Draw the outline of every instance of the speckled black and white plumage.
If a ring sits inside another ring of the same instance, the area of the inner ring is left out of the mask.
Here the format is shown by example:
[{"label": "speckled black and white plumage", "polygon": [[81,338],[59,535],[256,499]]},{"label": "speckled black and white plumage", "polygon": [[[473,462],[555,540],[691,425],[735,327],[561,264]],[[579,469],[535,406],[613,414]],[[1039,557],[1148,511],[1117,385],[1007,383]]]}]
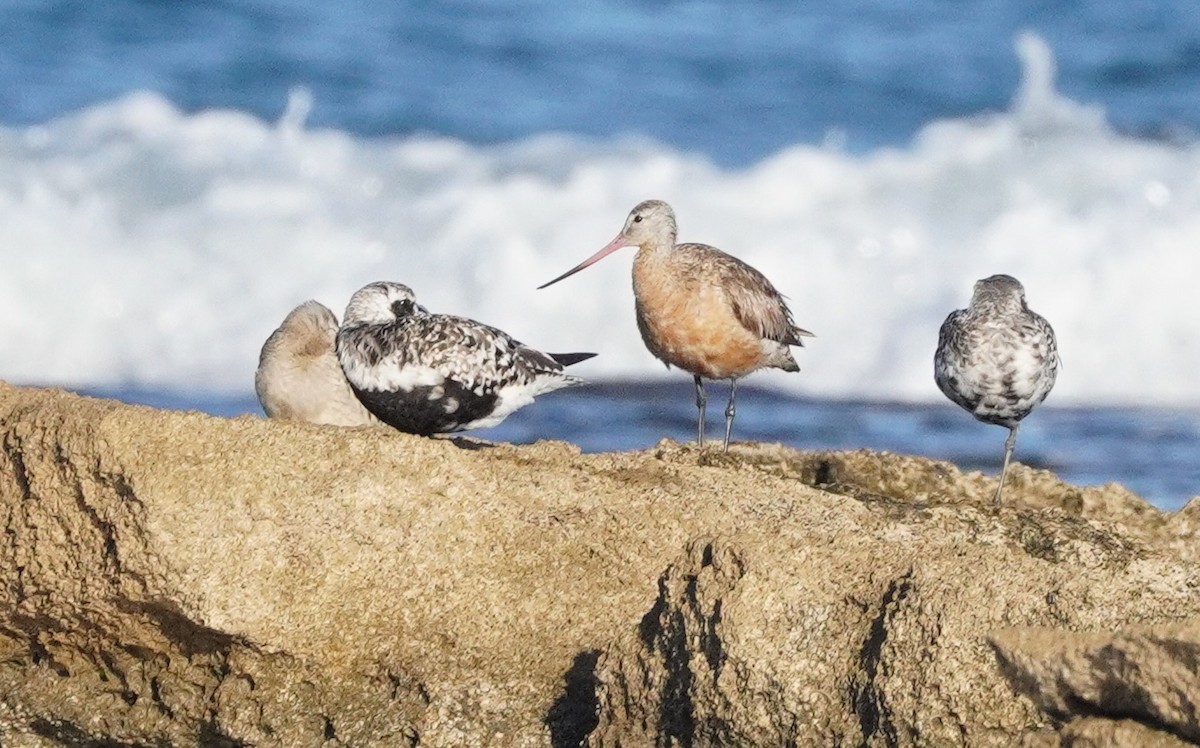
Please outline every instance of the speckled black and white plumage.
[{"label": "speckled black and white plumage", "polygon": [[373,415],[402,432],[427,435],[495,426],[520,407],[531,403],[536,395],[583,383],[579,378],[565,374],[563,367],[592,357],[591,353],[547,354],[528,347],[498,329],[461,317],[430,313],[416,302],[412,289],[399,283],[375,282],[355,292],[349,303],[335,341],[338,359],[355,395]]},{"label": "speckled black and white plumage", "polygon": [[1020,422],[1048,395],[1055,382],[1060,361],[1053,329],[1045,319],[1028,308],[1021,283],[1009,275],[995,275],[976,282],[969,308],[952,311],[941,327],[935,359],[935,380],[944,394],[981,421],[1006,427],[1010,431],[995,501],[999,503],[1004,480],[1015,443]]}]

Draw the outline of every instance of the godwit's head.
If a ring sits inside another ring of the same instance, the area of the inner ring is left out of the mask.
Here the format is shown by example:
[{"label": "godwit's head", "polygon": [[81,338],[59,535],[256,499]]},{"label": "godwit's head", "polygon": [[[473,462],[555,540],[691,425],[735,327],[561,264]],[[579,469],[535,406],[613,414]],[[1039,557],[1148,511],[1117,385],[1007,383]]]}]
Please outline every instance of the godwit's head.
[{"label": "godwit's head", "polygon": [[334,313],[322,304],[314,300],[309,300],[297,306],[288,314],[275,332],[270,335],[261,350],[259,363],[260,368],[269,356],[279,351],[284,351],[288,355],[299,357],[317,357],[329,350],[338,329],[338,322]]},{"label": "godwit's head", "polygon": [[677,234],[677,229],[675,215],[670,205],[660,200],[648,200],[640,203],[631,211],[618,238],[625,240],[627,246],[662,245],[673,248]]},{"label": "godwit's head", "polygon": [[358,324],[385,324],[403,319],[417,313],[427,313],[424,308],[416,304],[415,295],[409,286],[398,283],[382,281],[369,284],[353,294],[345,311],[343,323],[347,325]]},{"label": "godwit's head", "polygon": [[595,254],[565,273],[539,287],[541,289],[558,282],[595,263],[606,256],[624,247],[633,246],[645,247],[649,246],[670,248],[674,246],[677,233],[675,215],[669,204],[660,200],[647,200],[638,204],[629,214],[620,233],[607,245]]},{"label": "godwit's head", "polygon": [[308,300],[294,308],[284,319],[279,329],[290,337],[311,336],[321,335],[330,338],[335,334],[338,327],[338,322],[334,313],[322,304],[314,300]]},{"label": "godwit's head", "polygon": [[974,286],[972,298],[970,304],[972,310],[1020,311],[1026,308],[1025,293],[1022,284],[1014,277],[1004,274],[998,274],[977,281]]}]

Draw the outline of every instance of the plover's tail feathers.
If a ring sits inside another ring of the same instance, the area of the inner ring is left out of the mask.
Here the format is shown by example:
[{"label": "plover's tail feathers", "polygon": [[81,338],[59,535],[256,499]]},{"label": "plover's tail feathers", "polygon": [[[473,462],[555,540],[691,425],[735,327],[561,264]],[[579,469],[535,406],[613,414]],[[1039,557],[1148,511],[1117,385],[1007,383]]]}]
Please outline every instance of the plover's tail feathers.
[{"label": "plover's tail feathers", "polygon": [[549,357],[562,366],[566,367],[594,357],[598,354],[594,353],[584,353],[576,352],[574,353],[547,353]]}]

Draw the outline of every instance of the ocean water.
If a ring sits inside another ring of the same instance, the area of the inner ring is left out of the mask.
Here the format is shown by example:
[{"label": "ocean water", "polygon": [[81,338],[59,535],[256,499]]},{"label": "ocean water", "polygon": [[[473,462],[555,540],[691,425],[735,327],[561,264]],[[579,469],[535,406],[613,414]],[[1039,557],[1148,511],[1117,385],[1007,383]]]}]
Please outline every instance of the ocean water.
[{"label": "ocean water", "polygon": [[[1168,508],[1200,492],[1200,252],[1200,19],[1185,2],[967,2],[740,3],[735,14],[717,2],[601,2],[582,5],[372,2],[54,3],[23,0],[0,11],[0,377],[224,414],[255,411],[251,385],[259,346],[292,306],[313,297],[339,312],[354,289],[379,278],[407,282],[428,308],[480,318],[546,350],[594,350],[600,355],[576,368],[597,386],[553,395],[514,416],[491,436],[510,439],[567,438],[588,449],[636,448],[665,437],[691,438],[694,414],[688,376],[667,372],[643,349],[634,324],[628,251],[545,291],[533,290],[608,242],[636,201],[657,196],[676,206],[681,240],[713,243],[759,267],[789,297],[798,322],[818,335],[799,355],[802,374],[756,373],[741,397],[736,435],[818,448],[866,446],[947,457],[966,467],[998,468],[1004,431],[977,423],[945,401],[932,382],[931,361],[939,324],[967,302],[974,279],[1003,271],[1023,280],[1030,304],[1055,326],[1065,364],[1055,391],[1022,428],[1017,457],[1082,483],[1121,482]],[[715,385],[709,405],[724,401],[724,385]]]},{"label": "ocean water", "polygon": [[[1195,452],[1200,441],[1200,408],[1148,407],[1058,407],[1043,404],[1021,427],[1015,459],[1023,464],[1051,471],[1075,485],[1104,485],[1117,481],[1163,509],[1176,510],[1197,494],[1200,478]],[[808,450],[874,449],[948,459],[963,469],[999,475],[1006,429],[980,424],[949,402],[909,403],[802,396],[747,384],[739,386],[733,440],[780,443]],[[490,429],[468,432],[471,437],[522,444],[551,438],[577,444],[585,453],[650,448],[666,436],[681,442],[696,439],[695,395],[690,377],[679,375],[668,381],[609,380],[549,394]],[[81,393],[171,409],[196,410],[227,417],[262,413],[252,393],[222,396],[195,390],[181,391],[122,387],[118,388],[84,388]],[[723,433],[728,387],[724,382],[706,385],[708,400],[706,438],[718,447]]]}]

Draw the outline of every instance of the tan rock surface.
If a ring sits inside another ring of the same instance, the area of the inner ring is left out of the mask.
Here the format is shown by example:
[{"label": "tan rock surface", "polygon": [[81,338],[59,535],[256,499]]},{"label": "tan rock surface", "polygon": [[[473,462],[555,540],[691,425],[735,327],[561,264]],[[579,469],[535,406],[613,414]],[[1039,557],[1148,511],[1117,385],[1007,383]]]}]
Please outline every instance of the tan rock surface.
[{"label": "tan rock surface", "polygon": [[1030,697],[1044,712],[1064,720],[1077,713],[1115,715],[1155,726],[1182,739],[1200,743],[1200,712],[1196,706],[1200,690],[1200,617],[1173,624],[1128,629],[1112,633],[1073,633],[1049,629],[1017,629],[996,632],[989,637],[1003,672],[1018,690]]},{"label": "tan rock surface", "polygon": [[780,745],[1008,745],[1055,724],[1034,702],[1013,692],[997,664],[986,635],[1013,626],[1105,631],[1200,617],[1197,567],[1184,561],[1192,530],[1119,488],[1077,489],[1018,466],[1004,511],[991,513],[989,480],[931,460],[875,453],[806,454],[772,446],[740,446],[728,457],[667,443],[641,453],[585,455],[559,442],[516,447],[410,437],[382,427],[347,429],[168,412],[0,384],[0,580],[0,745],[81,745],[103,741],[181,745]]},{"label": "tan rock surface", "polygon": [[1059,730],[1048,729],[1028,736],[1022,743],[1023,748],[1185,748],[1193,744],[1182,740],[1170,733],[1161,731],[1132,720],[1091,717],[1081,717],[1066,724]]}]

